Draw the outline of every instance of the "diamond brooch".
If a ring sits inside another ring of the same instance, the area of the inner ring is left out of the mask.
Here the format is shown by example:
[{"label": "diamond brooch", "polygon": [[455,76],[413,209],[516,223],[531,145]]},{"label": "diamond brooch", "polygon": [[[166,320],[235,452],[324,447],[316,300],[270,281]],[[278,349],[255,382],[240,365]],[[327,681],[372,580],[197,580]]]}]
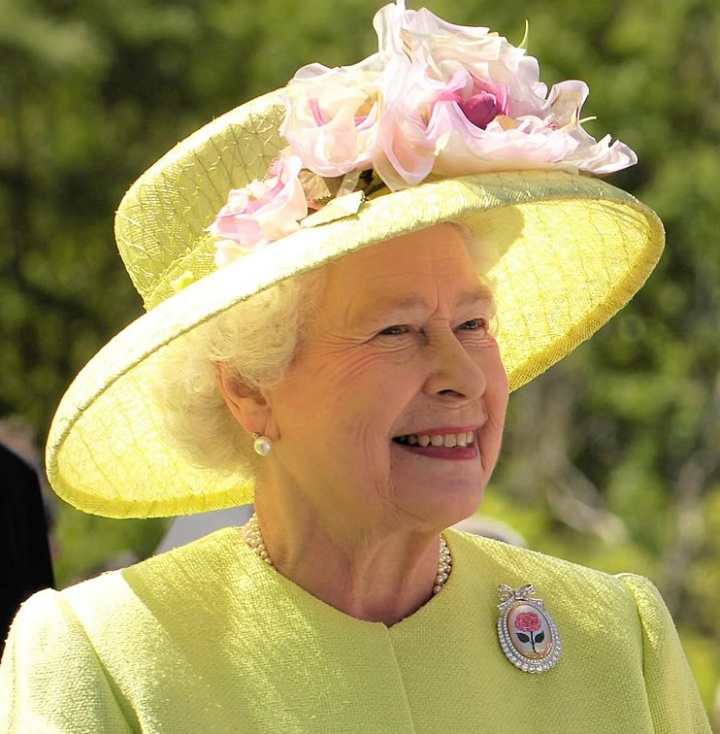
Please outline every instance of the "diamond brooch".
[{"label": "diamond brooch", "polygon": [[512,664],[524,672],[537,673],[548,671],[556,665],[561,655],[562,645],[558,628],[552,616],[546,609],[542,599],[532,598],[535,592],[534,586],[530,584],[514,589],[504,584],[498,587],[500,616],[497,624],[499,641],[504,654]]}]

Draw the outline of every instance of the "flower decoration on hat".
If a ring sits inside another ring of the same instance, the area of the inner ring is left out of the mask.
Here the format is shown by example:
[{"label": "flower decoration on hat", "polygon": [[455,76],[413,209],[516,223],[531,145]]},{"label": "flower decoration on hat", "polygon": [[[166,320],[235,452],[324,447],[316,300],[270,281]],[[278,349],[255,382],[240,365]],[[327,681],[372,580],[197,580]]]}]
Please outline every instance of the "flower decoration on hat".
[{"label": "flower decoration on hat", "polygon": [[299,156],[289,155],[277,159],[273,165],[271,175],[263,181],[254,181],[242,189],[231,189],[228,201],[208,229],[217,239],[218,265],[232,259],[234,249],[239,246],[255,246],[281,238],[299,229],[298,222],[307,215],[308,203],[299,176],[303,163]]},{"label": "flower decoration on hat", "polygon": [[[394,191],[420,184],[431,176],[454,177],[489,172],[550,169],[603,175],[636,163],[636,156],[628,146],[607,136],[597,141],[583,129],[580,113],[589,91],[585,82],[572,80],[558,83],[549,90],[539,79],[538,60],[490,30],[449,24],[425,9],[407,10],[402,0],[377,12],[373,23],[378,36],[378,52],[350,67],[329,68],[317,63],[300,68],[283,92],[286,112],[282,133],[288,145],[266,178],[230,192],[228,202],[208,229],[216,239],[218,267],[301,228],[356,213],[363,195],[382,187]],[[333,202],[323,219],[311,214]],[[343,207],[339,199],[351,195]]]}]

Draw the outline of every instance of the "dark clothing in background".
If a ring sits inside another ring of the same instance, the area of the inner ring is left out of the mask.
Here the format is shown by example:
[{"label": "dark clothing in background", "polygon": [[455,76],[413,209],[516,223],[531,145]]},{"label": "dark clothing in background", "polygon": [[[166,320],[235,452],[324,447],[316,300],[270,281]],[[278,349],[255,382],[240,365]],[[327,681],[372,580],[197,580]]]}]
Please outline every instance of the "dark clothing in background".
[{"label": "dark clothing in background", "polygon": [[38,476],[35,470],[15,453],[0,443],[0,653],[2,653],[10,624],[20,604],[34,592],[54,585],[46,518]]}]

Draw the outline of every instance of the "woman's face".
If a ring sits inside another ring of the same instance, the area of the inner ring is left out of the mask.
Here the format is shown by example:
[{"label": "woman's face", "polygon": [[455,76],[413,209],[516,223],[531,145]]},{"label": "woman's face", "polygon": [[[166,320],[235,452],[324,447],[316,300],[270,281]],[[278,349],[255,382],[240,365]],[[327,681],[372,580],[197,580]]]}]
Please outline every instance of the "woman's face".
[{"label": "woman's face", "polygon": [[296,357],[282,382],[263,391],[270,412],[266,434],[275,439],[273,453],[263,461],[266,482],[338,521],[345,517],[354,521],[431,530],[455,523],[476,510],[499,454],[508,394],[508,384],[496,343],[487,326],[494,309],[489,291],[479,282],[460,233],[446,223],[358,251],[329,266],[319,314],[311,322]]}]

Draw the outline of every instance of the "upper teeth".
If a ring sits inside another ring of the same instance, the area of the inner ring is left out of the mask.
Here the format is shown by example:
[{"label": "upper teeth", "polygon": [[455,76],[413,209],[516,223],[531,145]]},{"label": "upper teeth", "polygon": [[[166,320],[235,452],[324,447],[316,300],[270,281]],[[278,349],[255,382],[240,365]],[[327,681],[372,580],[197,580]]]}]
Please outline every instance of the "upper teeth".
[{"label": "upper teeth", "polygon": [[409,445],[418,445],[423,448],[431,445],[435,447],[466,447],[474,442],[474,431],[465,431],[465,432],[446,434],[411,434],[399,437],[398,440]]}]

